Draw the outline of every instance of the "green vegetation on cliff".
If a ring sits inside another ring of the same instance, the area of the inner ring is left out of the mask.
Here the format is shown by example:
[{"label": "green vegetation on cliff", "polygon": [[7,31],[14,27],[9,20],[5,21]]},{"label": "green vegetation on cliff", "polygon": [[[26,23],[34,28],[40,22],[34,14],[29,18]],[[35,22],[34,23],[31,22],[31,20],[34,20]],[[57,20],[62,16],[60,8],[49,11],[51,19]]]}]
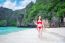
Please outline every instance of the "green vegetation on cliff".
[{"label": "green vegetation on cliff", "polygon": [[48,18],[46,19],[51,20],[52,17],[55,16],[59,18],[60,19],[63,15],[64,17],[65,9],[65,0],[37,0],[37,1],[33,6],[32,4],[32,8],[31,6],[27,11],[27,14],[25,18],[26,23],[30,22],[34,19],[39,15],[41,15],[43,18],[44,19]]}]

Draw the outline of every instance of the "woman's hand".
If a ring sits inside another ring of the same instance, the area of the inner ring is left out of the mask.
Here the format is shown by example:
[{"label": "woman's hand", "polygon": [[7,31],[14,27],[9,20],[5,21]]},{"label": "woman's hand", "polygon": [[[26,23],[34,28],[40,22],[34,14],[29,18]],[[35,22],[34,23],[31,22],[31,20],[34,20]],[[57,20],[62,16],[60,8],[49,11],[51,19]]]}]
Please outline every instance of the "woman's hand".
[{"label": "woman's hand", "polygon": [[33,20],[34,24],[37,25],[36,21]]}]

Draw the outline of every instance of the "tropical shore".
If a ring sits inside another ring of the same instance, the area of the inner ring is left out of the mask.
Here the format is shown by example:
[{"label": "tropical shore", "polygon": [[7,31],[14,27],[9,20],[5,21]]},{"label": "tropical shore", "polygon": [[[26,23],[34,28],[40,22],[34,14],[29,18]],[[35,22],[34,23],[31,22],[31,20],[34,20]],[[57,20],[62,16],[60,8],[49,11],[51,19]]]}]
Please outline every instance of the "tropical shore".
[{"label": "tropical shore", "polygon": [[24,30],[22,31],[14,32],[4,35],[0,35],[0,43],[65,43],[65,28],[44,28],[43,33],[43,37],[41,38],[38,37],[38,33],[36,29],[34,28],[32,29]]}]

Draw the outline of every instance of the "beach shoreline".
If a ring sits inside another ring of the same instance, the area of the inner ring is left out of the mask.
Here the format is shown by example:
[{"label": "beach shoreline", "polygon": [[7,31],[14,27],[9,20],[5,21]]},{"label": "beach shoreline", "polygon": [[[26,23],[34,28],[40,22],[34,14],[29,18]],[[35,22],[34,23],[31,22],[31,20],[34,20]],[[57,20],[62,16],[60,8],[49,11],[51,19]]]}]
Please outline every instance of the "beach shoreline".
[{"label": "beach shoreline", "polygon": [[41,39],[38,38],[38,33],[36,29],[34,27],[33,29],[29,29],[21,31],[13,32],[6,35],[0,35],[0,43],[65,43],[64,39],[65,41],[65,34],[64,36],[65,30],[64,32],[65,29],[63,28],[47,28],[44,30],[43,31],[43,38]]}]

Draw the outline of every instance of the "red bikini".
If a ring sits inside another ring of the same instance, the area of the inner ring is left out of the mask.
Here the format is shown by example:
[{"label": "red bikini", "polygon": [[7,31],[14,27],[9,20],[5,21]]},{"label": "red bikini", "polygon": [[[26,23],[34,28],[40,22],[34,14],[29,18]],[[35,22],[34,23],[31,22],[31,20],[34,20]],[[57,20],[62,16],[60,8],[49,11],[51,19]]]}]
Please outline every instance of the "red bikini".
[{"label": "red bikini", "polygon": [[42,24],[42,22],[37,22],[37,24]]},{"label": "red bikini", "polygon": [[42,20],[41,22],[37,22],[37,24],[41,24],[41,26],[37,26],[37,30],[38,28],[39,30],[43,28],[42,24]]}]

